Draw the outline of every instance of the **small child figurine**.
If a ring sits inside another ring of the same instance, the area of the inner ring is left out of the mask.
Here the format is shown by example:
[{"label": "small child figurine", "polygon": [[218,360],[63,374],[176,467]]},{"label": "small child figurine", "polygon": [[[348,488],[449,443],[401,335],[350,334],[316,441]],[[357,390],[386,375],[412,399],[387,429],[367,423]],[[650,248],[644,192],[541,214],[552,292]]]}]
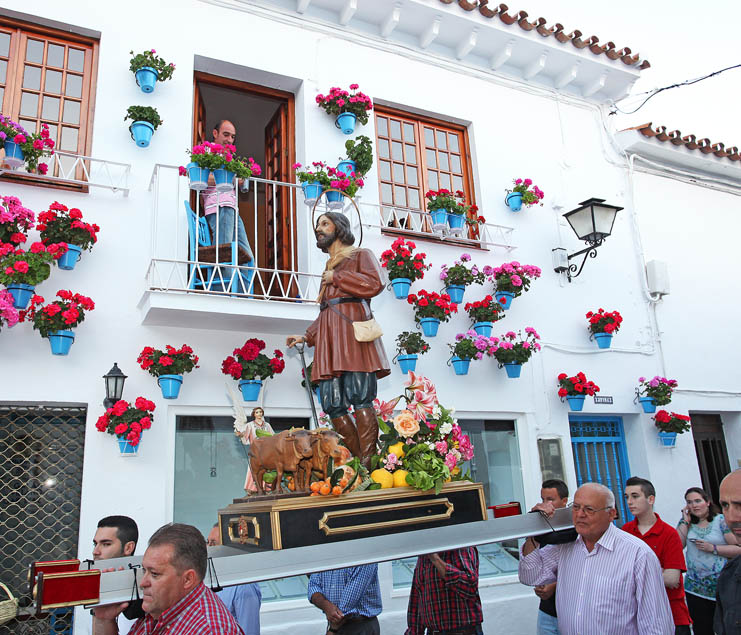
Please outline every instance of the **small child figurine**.
[{"label": "small child figurine", "polygon": [[[249,445],[257,438],[263,436],[269,436],[275,434],[269,423],[264,418],[264,409],[257,407],[253,409],[251,414],[252,420],[244,423],[235,422],[234,426],[235,430],[235,435],[240,438],[241,442],[245,445]],[[248,465],[244,489],[248,495],[253,494],[257,492],[257,488],[249,466]]]}]

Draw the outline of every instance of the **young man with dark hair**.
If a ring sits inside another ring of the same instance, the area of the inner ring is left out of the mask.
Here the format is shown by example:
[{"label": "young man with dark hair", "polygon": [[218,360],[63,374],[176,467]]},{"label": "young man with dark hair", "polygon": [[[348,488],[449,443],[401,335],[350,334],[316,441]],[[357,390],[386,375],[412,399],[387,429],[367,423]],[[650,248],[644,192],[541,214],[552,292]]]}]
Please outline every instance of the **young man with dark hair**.
[{"label": "young man with dark hair", "polygon": [[133,555],[138,541],[138,527],[134,520],[126,516],[115,515],[102,518],[97,525],[97,530],[93,539],[93,559],[96,561]]},{"label": "young man with dark hair", "polygon": [[675,635],[689,635],[691,621],[686,602],[682,574],[686,571],[686,567],[681,540],[676,530],[660,518],[653,510],[655,499],[655,489],[651,481],[638,477],[631,477],[626,481],[625,496],[628,507],[635,519],[624,524],[622,529],[642,540],[651,547],[658,558],[662,569],[662,574],[675,626]]}]

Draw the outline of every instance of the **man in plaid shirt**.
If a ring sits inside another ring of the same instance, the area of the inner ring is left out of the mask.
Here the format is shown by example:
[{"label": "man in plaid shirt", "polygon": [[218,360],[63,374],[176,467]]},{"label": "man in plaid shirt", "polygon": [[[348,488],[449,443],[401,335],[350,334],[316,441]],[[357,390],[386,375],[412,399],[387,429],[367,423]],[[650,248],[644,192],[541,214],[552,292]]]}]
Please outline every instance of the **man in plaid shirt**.
[{"label": "man in plaid shirt", "polygon": [[[130,630],[130,635],[243,635],[243,631],[223,603],[203,583],[207,566],[207,553],[205,540],[198,529],[189,525],[173,523],[162,527],[151,537],[142,561],[143,576],[139,584],[143,597],[142,607],[146,615],[138,620]],[[129,603],[95,608],[94,635],[115,635],[118,631],[115,618]]]},{"label": "man in plaid shirt", "polygon": [[411,588],[407,616],[408,627],[404,635],[483,635],[481,624],[483,620],[482,607],[478,591],[479,557],[476,547],[471,547],[418,557]]}]

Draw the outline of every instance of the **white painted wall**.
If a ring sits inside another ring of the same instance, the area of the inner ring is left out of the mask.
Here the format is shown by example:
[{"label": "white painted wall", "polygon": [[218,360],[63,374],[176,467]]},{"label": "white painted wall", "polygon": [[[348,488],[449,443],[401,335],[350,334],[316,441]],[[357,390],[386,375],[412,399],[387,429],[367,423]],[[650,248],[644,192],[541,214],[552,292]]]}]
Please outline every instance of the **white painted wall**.
[{"label": "white painted wall", "polygon": [[[442,403],[455,406],[460,417],[517,419],[526,509],[538,501],[540,478],[536,441],[540,434],[562,438],[569,484],[575,486],[566,406],[556,398],[556,374],[583,371],[615,399],[612,406],[586,404],[585,413],[623,415],[632,472],[653,479],[658,491],[658,511],[671,523],[676,517],[685,487],[700,484],[691,435],[681,436],[675,450],[658,449],[653,422],[632,403],[637,376],[665,373],[693,392],[680,392],[671,406],[681,411],[722,412],[733,465],[740,455],[737,345],[730,336],[739,310],[738,294],[733,292],[740,257],[731,242],[739,232],[738,197],[656,177],[636,175],[633,190],[625,163],[608,145],[598,107],[501,78],[482,78],[411,60],[402,52],[354,41],[286,20],[271,20],[248,13],[192,1],[146,3],[136,0],[115,11],[100,3],[36,1],[35,14],[102,32],[92,155],[133,164],[130,197],[99,190],[76,194],[2,182],[0,192],[20,196],[25,205],[39,212],[55,199],[83,209],[86,219],[101,225],[100,241],[73,272],[56,271],[37,290],[48,298],[63,287],[91,295],[98,305],[81,327],[69,357],[52,357],[47,344],[27,324],[0,333],[0,401],[13,403],[47,401],[89,404],[79,554],[88,557],[96,520],[111,513],[136,517],[143,538],[172,518],[175,416],[185,414],[230,415],[219,362],[247,337],[262,336],[270,349],[283,346],[283,336],[202,329],[142,326],[137,305],[146,289],[144,276],[150,259],[151,195],[147,190],[154,163],[183,164],[191,136],[193,55],[234,63],[296,84],[297,158],[303,162],[340,156],[345,139],[313,101],[318,92],[354,82],[380,102],[468,124],[477,202],[488,221],[513,226],[516,249],[510,256],[499,251],[472,251],[474,263],[496,265],[512,259],[542,267],[543,275],[526,295],[516,300],[494,334],[533,325],[543,336],[544,350],[524,368],[521,380],[508,380],[492,361],[474,363],[469,377],[456,377],[445,364],[454,335],[469,326],[464,313],[442,327],[430,353],[422,358],[418,368],[436,382]],[[93,423],[102,412],[102,379],[115,360],[128,376],[125,398],[144,395],[156,402],[155,420],[136,459],[119,459],[113,438],[95,431]],[[582,248],[559,216],[593,195],[622,206],[612,235],[571,285],[551,270],[551,249],[560,245],[572,252]],[[179,401],[162,401],[154,379],[138,369],[134,361],[143,346],[189,343],[201,357],[201,368],[186,378]],[[515,581],[500,581],[482,588],[488,633],[495,623],[511,633],[533,632],[536,603],[532,592]],[[295,355],[289,355],[287,371],[265,386],[265,409],[274,416],[308,415]],[[140,92],[128,70],[128,51],[153,47],[178,66],[173,79],[148,96]],[[638,229],[647,257],[668,260],[673,293],[656,306],[665,362],[658,353],[649,303],[643,289],[643,260]],[[390,359],[396,334],[413,327],[411,308],[386,291],[373,303]],[[122,118],[129,104],[154,104],[165,121],[147,150],[134,146]],[[600,351],[588,339],[584,314],[599,307],[622,312],[625,322],[610,351]],[[546,206],[512,214],[502,203],[505,190],[516,176],[531,177],[546,193]],[[319,611],[300,603],[264,607],[264,633],[285,632],[287,621],[311,622],[320,633]],[[381,566],[385,606],[384,631],[401,632],[407,597],[392,595],[390,565]],[[439,289],[439,267],[461,256],[458,248],[418,241],[434,267],[416,288]],[[174,195],[171,207],[160,209],[159,228],[166,233],[179,221],[181,201]],[[395,365],[391,376],[379,383],[379,396],[386,399],[400,393],[402,376]],[[321,272],[323,257],[307,238],[299,247],[310,271]],[[380,253],[393,240],[369,229],[363,246]],[[362,197],[366,205],[377,202],[377,181],[373,171]],[[310,219],[301,207],[299,234],[308,235]],[[29,10],[25,2],[8,0],[7,8]],[[465,301],[484,295],[484,289],[468,289]],[[356,132],[373,136],[371,125]],[[150,19],[134,17],[144,9]]]}]

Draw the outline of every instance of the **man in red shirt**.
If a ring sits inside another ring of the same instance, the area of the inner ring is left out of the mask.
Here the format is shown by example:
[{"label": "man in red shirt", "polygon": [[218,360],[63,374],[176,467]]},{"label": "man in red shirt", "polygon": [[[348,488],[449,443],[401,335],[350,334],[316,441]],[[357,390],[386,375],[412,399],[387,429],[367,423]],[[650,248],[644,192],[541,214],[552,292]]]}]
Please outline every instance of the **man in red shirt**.
[{"label": "man in red shirt", "polygon": [[653,510],[655,498],[655,489],[651,482],[639,477],[631,477],[626,482],[625,496],[628,507],[635,518],[622,526],[623,530],[641,539],[654,550],[662,568],[662,573],[675,625],[675,635],[690,635],[690,627],[691,621],[686,603],[682,574],[686,569],[682,544],[676,529],[663,521]]}]

